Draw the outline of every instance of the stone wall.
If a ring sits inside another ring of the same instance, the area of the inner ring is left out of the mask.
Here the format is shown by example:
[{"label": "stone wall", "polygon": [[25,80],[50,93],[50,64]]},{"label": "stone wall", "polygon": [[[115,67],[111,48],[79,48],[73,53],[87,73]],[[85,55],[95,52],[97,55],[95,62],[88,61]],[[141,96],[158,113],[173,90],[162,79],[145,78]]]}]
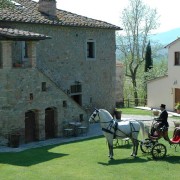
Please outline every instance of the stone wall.
[{"label": "stone wall", "polygon": [[[88,118],[94,107],[107,109],[108,111],[112,112],[115,106],[115,87],[116,77],[115,70],[116,66],[115,57],[115,34],[114,30],[89,28],[67,27],[32,24],[25,24],[3,23],[6,25],[16,28],[44,34],[52,37],[52,39],[45,40],[38,43],[35,50],[33,43],[30,43],[31,57],[31,68],[29,65],[25,68],[12,68],[11,66],[14,56],[13,52],[11,57],[9,54],[11,50],[8,44],[3,47],[5,48],[9,48],[8,53],[4,53],[3,57],[1,58],[3,62],[3,68],[0,69],[0,115],[1,119],[0,124],[0,128],[1,136],[5,137],[8,134],[13,130],[22,131],[22,135],[25,130],[25,116],[26,112],[31,111],[35,112],[37,123],[37,131],[36,136],[37,140],[41,140],[45,139],[45,110],[49,108],[55,109],[56,113],[56,137],[61,136],[63,128],[63,123],[74,120],[79,120],[79,116],[83,114],[86,126]],[[70,87],[77,82],[79,82],[82,86],[82,107],[72,100],[71,95]],[[87,59],[87,42],[88,40],[95,42],[95,58],[91,59]],[[42,89],[42,82],[46,82],[47,87],[47,91],[43,92]],[[62,105],[66,102],[67,106]],[[89,110],[87,114],[86,108]]]},{"label": "stone wall", "polygon": [[[30,110],[34,110],[38,112],[38,134],[38,140],[42,140],[45,139],[45,109],[51,107],[56,108],[57,114],[56,124],[57,128],[56,137],[62,136],[63,124],[65,121],[67,122],[75,120],[79,120],[79,115],[83,113],[83,116],[86,121],[82,122],[87,126],[87,119],[86,112],[79,106],[69,97],[54,84],[51,80],[38,70],[29,68],[25,69],[18,68],[20,69],[11,69],[11,71],[2,69],[0,71],[0,80],[1,84],[0,88],[1,92],[0,99],[1,99],[0,106],[0,115],[1,119],[0,124],[0,132],[4,137],[12,131],[15,130],[24,132],[25,128],[25,113]],[[46,82],[47,89],[46,91],[42,91],[42,82]],[[66,101],[68,106],[63,107],[63,102]],[[33,94],[33,99],[30,98],[30,94]]]},{"label": "stone wall", "polygon": [[[37,66],[55,82],[60,86],[60,88],[66,92],[70,89],[70,86],[74,84],[75,80],[81,82],[82,86],[82,107],[92,106],[90,107],[104,108],[110,111],[114,108],[115,104],[115,83],[116,79],[115,70],[116,66],[115,57],[115,34],[114,30],[108,29],[102,29],[71,27],[65,27],[45,25],[22,24],[15,24],[11,23],[11,27],[16,27],[22,29],[40,33],[53,37],[51,39],[43,41],[37,45]],[[91,40],[95,41],[96,47],[96,58],[93,60],[87,60],[86,55],[86,44],[87,40]]]}]

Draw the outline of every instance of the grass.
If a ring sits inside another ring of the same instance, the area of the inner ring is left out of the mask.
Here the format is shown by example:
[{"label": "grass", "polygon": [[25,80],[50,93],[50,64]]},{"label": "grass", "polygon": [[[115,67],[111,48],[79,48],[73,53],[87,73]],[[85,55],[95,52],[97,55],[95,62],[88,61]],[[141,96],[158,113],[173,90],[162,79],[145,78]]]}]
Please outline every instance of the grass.
[{"label": "grass", "polygon": [[[110,179],[117,180],[135,180],[133,179],[142,180],[157,180],[161,179],[166,180],[170,179],[174,180],[179,179],[180,174],[179,170],[180,166],[180,149],[178,146],[176,153],[174,148],[170,148],[170,145],[162,139],[159,141],[167,147],[167,156],[163,159],[157,161],[153,159],[151,154],[143,154],[139,147],[138,157],[134,158],[130,156],[132,149],[131,145],[122,145],[114,148],[114,160],[109,160],[108,155],[108,149],[105,138],[101,136],[102,137],[92,138],[75,142],[32,149],[17,153],[0,153],[0,179],[3,180],[42,180],[80,180],[95,180],[93,179],[102,180]],[[125,114],[150,115],[150,111],[131,108],[123,108],[121,112]],[[171,138],[173,132],[169,132]]]},{"label": "grass", "polygon": [[[139,109],[133,108],[121,108],[122,113],[125,114],[141,115],[147,115],[152,116],[152,111]],[[177,120],[180,120],[180,117],[174,116],[170,117]]]},{"label": "grass", "polygon": [[166,145],[167,149],[167,156],[163,160],[155,161],[150,154],[143,154],[139,149],[138,157],[134,158],[130,156],[132,150],[130,145],[122,145],[114,148],[114,160],[109,160],[108,155],[108,150],[105,138],[103,137],[98,137],[75,142],[38,148],[34,149],[30,149],[23,152],[15,153],[0,153],[0,171],[1,169],[0,178],[2,180],[32,180],[55,180],[59,179],[64,180],[92,180],[110,179],[117,180],[115,179],[135,180],[133,179],[142,180],[170,179],[174,180],[179,179],[180,157],[180,149],[177,147],[177,152],[168,144],[162,139],[162,143]]},{"label": "grass", "polygon": [[121,108],[122,113],[125,114],[141,115],[152,115],[152,112],[148,110],[145,110],[133,108]]}]

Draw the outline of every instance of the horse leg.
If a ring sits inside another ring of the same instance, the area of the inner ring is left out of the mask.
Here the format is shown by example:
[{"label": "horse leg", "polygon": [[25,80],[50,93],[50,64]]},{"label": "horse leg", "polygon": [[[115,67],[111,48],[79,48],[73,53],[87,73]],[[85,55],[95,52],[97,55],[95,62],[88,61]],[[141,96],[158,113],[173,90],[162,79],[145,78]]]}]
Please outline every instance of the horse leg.
[{"label": "horse leg", "polygon": [[113,149],[113,145],[108,142],[109,151],[109,155],[110,159],[113,159],[113,154],[114,156]]},{"label": "horse leg", "polygon": [[137,155],[139,143],[138,140],[134,140],[135,142],[135,158]]},{"label": "horse leg", "polygon": [[133,147],[133,153],[132,151],[131,156],[136,157],[138,150],[139,143],[136,139],[132,139]]},{"label": "horse leg", "polygon": [[133,146],[133,152],[132,150],[131,156],[134,156],[135,148],[135,143],[133,138],[131,139]]}]

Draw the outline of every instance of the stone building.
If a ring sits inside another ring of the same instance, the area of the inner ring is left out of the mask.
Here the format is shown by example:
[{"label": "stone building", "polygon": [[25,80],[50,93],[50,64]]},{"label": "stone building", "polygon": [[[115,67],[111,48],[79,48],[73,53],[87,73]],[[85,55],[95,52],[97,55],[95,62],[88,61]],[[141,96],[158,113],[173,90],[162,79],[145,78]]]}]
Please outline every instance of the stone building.
[{"label": "stone building", "polygon": [[115,86],[116,76],[115,71],[116,67],[115,54],[115,31],[121,28],[105,22],[81,16],[65,11],[56,8],[56,0],[39,0],[39,3],[29,0],[14,0],[14,8],[9,8],[0,9],[0,107],[0,130],[1,144],[6,144],[8,134],[12,132],[20,132],[22,143],[62,136],[63,128],[63,123],[75,120],[80,121],[87,125],[87,121],[89,114],[94,107],[99,108],[105,108],[111,112],[115,106]]},{"label": "stone building", "polygon": [[124,70],[123,63],[119,61],[116,61],[116,87],[115,85],[116,89],[115,91],[116,93],[116,107],[123,107],[124,105],[124,101],[123,97],[124,97],[123,91],[124,77]]}]

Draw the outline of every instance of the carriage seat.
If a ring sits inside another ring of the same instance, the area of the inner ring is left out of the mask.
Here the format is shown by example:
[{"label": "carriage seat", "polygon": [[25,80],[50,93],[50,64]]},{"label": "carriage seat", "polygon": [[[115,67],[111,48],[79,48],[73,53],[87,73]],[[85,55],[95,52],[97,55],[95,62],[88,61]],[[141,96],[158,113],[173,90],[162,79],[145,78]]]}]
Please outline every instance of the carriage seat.
[{"label": "carriage seat", "polygon": [[180,144],[180,129],[178,126],[176,129],[175,127],[173,138],[171,140],[172,143],[175,144]]}]

